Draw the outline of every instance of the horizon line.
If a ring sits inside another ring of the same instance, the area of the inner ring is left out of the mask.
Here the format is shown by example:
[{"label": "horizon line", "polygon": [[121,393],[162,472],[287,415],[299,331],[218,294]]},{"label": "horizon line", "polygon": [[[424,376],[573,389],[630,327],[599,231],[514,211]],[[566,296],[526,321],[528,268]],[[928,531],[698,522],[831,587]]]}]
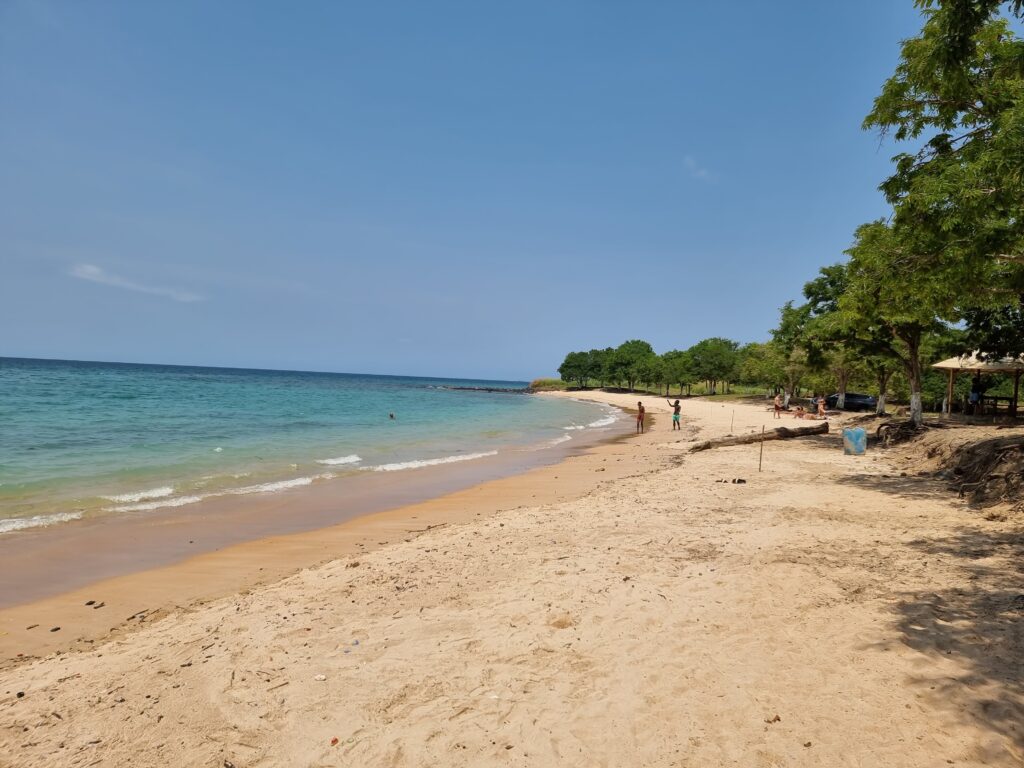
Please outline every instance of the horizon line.
[{"label": "horizon line", "polygon": [[345,371],[324,371],[280,368],[268,368],[245,366],[221,366],[177,363],[161,363],[106,360],[87,360],[64,358],[26,357],[0,354],[0,361],[9,360],[44,362],[79,363],[107,365],[128,365],[152,367],[192,368],[216,370],[269,372],[278,373],[300,373],[357,376],[371,376],[389,378],[411,378],[443,381],[456,380],[522,384],[530,382],[526,379],[495,379],[459,376],[436,376],[401,374],[391,374]]}]

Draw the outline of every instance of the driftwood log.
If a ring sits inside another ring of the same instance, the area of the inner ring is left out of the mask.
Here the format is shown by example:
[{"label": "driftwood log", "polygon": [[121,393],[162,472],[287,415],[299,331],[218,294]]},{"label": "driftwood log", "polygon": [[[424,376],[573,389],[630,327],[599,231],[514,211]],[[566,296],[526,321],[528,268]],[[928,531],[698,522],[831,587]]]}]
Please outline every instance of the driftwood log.
[{"label": "driftwood log", "polygon": [[696,444],[690,448],[690,452],[697,452],[719,447],[735,445],[758,443],[763,441],[785,439],[811,435],[825,434],[829,432],[829,425],[827,421],[822,421],[821,423],[810,426],[795,428],[780,427],[763,433],[754,433],[738,436],[731,436],[709,440]]}]

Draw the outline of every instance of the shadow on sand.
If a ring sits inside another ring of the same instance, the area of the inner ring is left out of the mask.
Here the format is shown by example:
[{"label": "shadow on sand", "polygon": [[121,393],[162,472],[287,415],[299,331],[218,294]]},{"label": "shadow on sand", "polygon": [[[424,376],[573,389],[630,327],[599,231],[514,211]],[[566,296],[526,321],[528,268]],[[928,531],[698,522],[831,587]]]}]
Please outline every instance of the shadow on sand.
[{"label": "shadow on sand", "polygon": [[1024,747],[1024,532],[963,529],[950,536],[915,540],[909,546],[929,555],[955,559],[966,572],[970,586],[945,591],[904,594],[894,608],[904,644],[930,657],[952,657],[962,663],[966,672],[956,677],[925,673],[913,684],[937,700],[998,734],[1015,746],[1018,755]]},{"label": "shadow on sand", "polygon": [[958,499],[956,492],[949,489],[948,484],[930,474],[914,475],[895,475],[855,474],[835,477],[835,482],[840,485],[846,485],[866,490],[871,490],[904,498],[920,500],[951,501]]}]

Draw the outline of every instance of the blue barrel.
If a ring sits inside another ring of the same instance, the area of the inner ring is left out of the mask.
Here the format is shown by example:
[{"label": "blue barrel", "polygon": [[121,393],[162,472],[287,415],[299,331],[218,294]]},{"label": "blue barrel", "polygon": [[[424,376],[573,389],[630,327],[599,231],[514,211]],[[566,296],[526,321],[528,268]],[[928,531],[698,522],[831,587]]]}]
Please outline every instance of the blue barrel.
[{"label": "blue barrel", "polygon": [[843,428],[843,446],[845,455],[862,455],[866,452],[867,442],[867,435],[864,428],[857,427],[855,428]]}]

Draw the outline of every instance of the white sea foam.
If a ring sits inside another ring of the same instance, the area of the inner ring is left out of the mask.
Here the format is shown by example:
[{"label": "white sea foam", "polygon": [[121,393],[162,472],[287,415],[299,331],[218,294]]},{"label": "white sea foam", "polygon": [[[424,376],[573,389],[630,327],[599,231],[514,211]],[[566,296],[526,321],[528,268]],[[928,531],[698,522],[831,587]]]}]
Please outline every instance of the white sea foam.
[{"label": "white sea foam", "polygon": [[103,511],[119,512],[146,511],[161,508],[182,506],[198,502],[218,494],[204,494],[200,495],[192,495],[169,498],[165,498],[154,501],[133,504],[129,504],[107,508]]},{"label": "white sea foam", "polygon": [[351,455],[317,460],[316,463],[323,465],[331,466],[348,464],[361,462],[362,458],[357,455],[353,454]]},{"label": "white sea foam", "polygon": [[608,426],[615,423],[616,419],[615,415],[610,415],[606,417],[587,424],[587,427],[594,428]]},{"label": "white sea foam", "polygon": [[82,512],[70,512],[68,513],[58,513],[47,515],[42,515],[25,518],[20,518],[0,519],[0,534],[36,527],[43,527],[78,519],[82,518]]},{"label": "white sea foam", "polygon": [[563,435],[552,439],[554,440],[549,441],[549,446],[554,446],[571,440],[573,438],[569,435]]},{"label": "white sea foam", "polygon": [[587,427],[580,425],[571,425],[563,427],[564,430],[569,431],[578,430],[582,430]]},{"label": "white sea foam", "polygon": [[140,502],[145,500],[161,498],[171,496],[175,490],[171,487],[167,486],[130,493],[105,496],[100,497],[107,500],[120,503]]},{"label": "white sea foam", "polygon": [[113,512],[125,512],[148,511],[161,508],[177,507],[191,504],[211,498],[229,495],[244,495],[273,492],[308,485],[319,479],[330,479],[336,476],[332,472],[309,477],[303,477],[265,483],[208,493],[175,497],[140,503],[124,505],[108,508],[104,511]]},{"label": "white sea foam", "polygon": [[457,455],[434,459],[428,459],[386,464],[369,467],[364,467],[363,469],[381,472],[382,471],[396,471],[473,460],[490,456],[496,455],[498,451],[489,451],[480,453]]},{"label": "white sea foam", "polygon": [[303,477],[254,485],[226,491],[227,494],[236,495],[244,495],[248,494],[272,492],[297,487],[309,485],[315,480],[334,476],[332,475],[319,475],[314,477]]}]

